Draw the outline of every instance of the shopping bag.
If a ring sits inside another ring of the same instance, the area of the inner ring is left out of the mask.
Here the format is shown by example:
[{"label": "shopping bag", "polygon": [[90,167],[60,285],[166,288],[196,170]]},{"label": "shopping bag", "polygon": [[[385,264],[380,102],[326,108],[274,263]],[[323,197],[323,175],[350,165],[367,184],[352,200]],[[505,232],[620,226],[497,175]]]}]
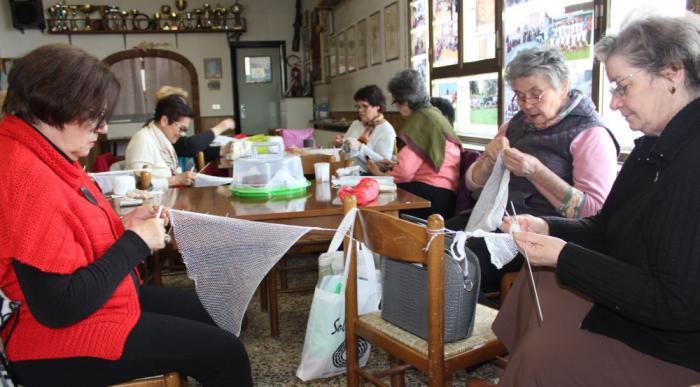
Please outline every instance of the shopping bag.
[{"label": "shopping bag", "polygon": [[[307,326],[301,361],[296,373],[297,377],[304,381],[320,378],[332,377],[345,372],[347,355],[345,345],[345,290],[347,282],[348,270],[344,270],[342,275],[335,274],[324,277],[315,290]],[[358,272],[358,313],[363,314],[377,311],[379,307],[380,297],[373,256],[370,250],[358,244],[357,259],[364,265],[364,276],[360,277]],[[348,230],[352,236],[352,226],[358,210],[354,209],[347,213],[336,232],[327,253],[334,253],[339,247],[344,235]],[[364,366],[368,361],[370,352],[370,344],[364,340],[358,339],[358,356],[360,360],[360,366]],[[346,251],[344,268],[348,267],[350,255]]]}]

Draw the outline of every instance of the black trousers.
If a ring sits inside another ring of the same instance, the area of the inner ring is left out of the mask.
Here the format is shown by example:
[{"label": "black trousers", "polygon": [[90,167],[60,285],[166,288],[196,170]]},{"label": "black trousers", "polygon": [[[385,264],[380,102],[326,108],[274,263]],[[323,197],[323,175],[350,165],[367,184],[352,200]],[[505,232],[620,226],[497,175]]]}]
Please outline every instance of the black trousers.
[{"label": "black trousers", "polygon": [[422,182],[414,181],[405,183],[398,183],[397,187],[424,198],[431,201],[431,208],[404,210],[400,212],[425,219],[432,214],[438,213],[446,220],[452,217],[455,209],[456,199],[456,195],[453,191],[443,188],[433,186]]},{"label": "black trousers", "polygon": [[[10,363],[10,371],[17,382],[28,387],[65,386],[105,386],[133,379],[177,371],[196,379],[205,387],[253,386],[248,356],[243,345],[236,336],[216,326],[200,302],[194,290],[173,288],[142,286],[140,294],[142,313],[136,325],[127,338],[121,358],[115,361],[88,357],[43,360],[21,361]],[[11,340],[9,345],[19,345]]]}]

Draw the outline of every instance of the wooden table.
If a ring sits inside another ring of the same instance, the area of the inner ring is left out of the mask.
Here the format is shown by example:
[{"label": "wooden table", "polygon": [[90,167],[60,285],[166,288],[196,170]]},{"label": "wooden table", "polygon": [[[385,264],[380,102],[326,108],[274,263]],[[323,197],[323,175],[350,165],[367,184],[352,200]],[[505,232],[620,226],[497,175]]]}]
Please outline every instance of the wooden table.
[{"label": "wooden table", "polygon": [[[319,183],[313,182],[304,195],[292,198],[254,199],[237,197],[231,193],[228,186],[197,188],[186,187],[170,189],[162,200],[162,204],[173,209],[258,221],[292,225],[336,229],[344,215],[342,205],[337,197],[337,189],[331,187],[329,183]],[[400,210],[424,208],[430,207],[430,201],[400,189],[393,193],[381,193],[377,200],[365,207],[397,216]],[[276,268],[267,275],[267,296],[272,336],[279,336],[277,300]],[[327,246],[329,234],[320,232],[310,232],[299,240],[298,244],[313,245],[316,241]]]}]

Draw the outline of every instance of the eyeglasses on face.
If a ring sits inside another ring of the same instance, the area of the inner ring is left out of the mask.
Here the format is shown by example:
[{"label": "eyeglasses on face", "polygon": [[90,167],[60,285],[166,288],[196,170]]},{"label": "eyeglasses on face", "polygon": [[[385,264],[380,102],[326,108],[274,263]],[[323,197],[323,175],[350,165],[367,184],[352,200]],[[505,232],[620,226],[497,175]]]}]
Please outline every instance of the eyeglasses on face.
[{"label": "eyeglasses on face", "polygon": [[634,75],[635,75],[642,70],[640,69],[622,78],[615,81],[612,81],[609,90],[611,96],[615,96],[622,97],[626,95],[627,88],[631,83],[630,81],[623,85],[622,82],[628,81],[632,79]]},{"label": "eyeglasses on face", "polygon": [[183,133],[187,132],[188,128],[188,126],[182,124],[174,120],[173,125],[178,128],[179,132]]},{"label": "eyeglasses on face", "polygon": [[365,110],[373,106],[368,103],[358,103],[354,105],[354,108],[357,110]]},{"label": "eyeglasses on face", "polygon": [[528,96],[527,94],[516,92],[515,93],[512,99],[512,102],[516,102],[520,105],[524,105],[526,103],[532,105],[536,105],[540,103],[544,95],[544,91],[535,91],[532,95]]}]

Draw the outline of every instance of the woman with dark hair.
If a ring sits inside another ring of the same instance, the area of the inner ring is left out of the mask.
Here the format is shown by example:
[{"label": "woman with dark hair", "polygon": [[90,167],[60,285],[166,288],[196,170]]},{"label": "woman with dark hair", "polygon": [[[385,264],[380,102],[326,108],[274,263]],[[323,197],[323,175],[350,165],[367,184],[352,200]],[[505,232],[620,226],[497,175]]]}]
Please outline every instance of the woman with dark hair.
[{"label": "woman with dark hair", "polygon": [[135,267],[151,253],[164,247],[166,210],[159,219],[153,207],[139,207],[120,219],[77,160],[88,155],[100,135],[107,133],[107,121],[113,110],[120,88],[118,80],[102,62],[77,47],[65,45],[50,45],[37,48],[18,60],[8,76],[9,88],[0,130],[0,182],[0,289],[11,299],[20,303],[19,311],[1,332],[12,377],[20,384],[28,386],[103,386],[174,371],[193,377],[206,386],[253,385],[246,350],[236,336],[217,327],[192,290],[142,286]]},{"label": "woman with dark hair", "polygon": [[182,97],[176,94],[172,94],[159,100],[154,113],[154,117],[145,124],[143,128],[133,135],[127,147],[125,156],[127,169],[133,169],[150,168],[152,172],[152,183],[155,190],[165,190],[169,187],[181,185],[188,186],[194,182],[195,172],[181,170],[176,152],[173,146],[186,132],[191,120],[195,116],[193,111]]},{"label": "woman with dark hair", "polygon": [[358,112],[358,120],[353,121],[345,135],[337,135],[334,141],[334,146],[344,146],[348,159],[353,160],[354,164],[360,166],[363,171],[367,172],[367,160],[376,160],[391,159],[394,151],[396,134],[392,125],[384,119],[383,113],[386,109],[386,100],[380,88],[375,85],[369,85],[359,89],[354,95],[355,107]]},{"label": "woman with dark hair", "polygon": [[396,162],[385,160],[377,162],[368,161],[368,170],[375,175],[392,175],[399,187],[431,201],[431,208],[405,211],[412,215],[425,218],[434,213],[439,213],[446,219],[452,216],[455,206],[456,193],[459,183],[459,168],[461,149],[461,143],[452,126],[444,115],[436,108],[430,105],[430,97],[427,92],[422,76],[416,70],[403,70],[395,75],[390,81],[388,87],[393,97],[395,105],[405,121],[399,134],[399,151]]}]

